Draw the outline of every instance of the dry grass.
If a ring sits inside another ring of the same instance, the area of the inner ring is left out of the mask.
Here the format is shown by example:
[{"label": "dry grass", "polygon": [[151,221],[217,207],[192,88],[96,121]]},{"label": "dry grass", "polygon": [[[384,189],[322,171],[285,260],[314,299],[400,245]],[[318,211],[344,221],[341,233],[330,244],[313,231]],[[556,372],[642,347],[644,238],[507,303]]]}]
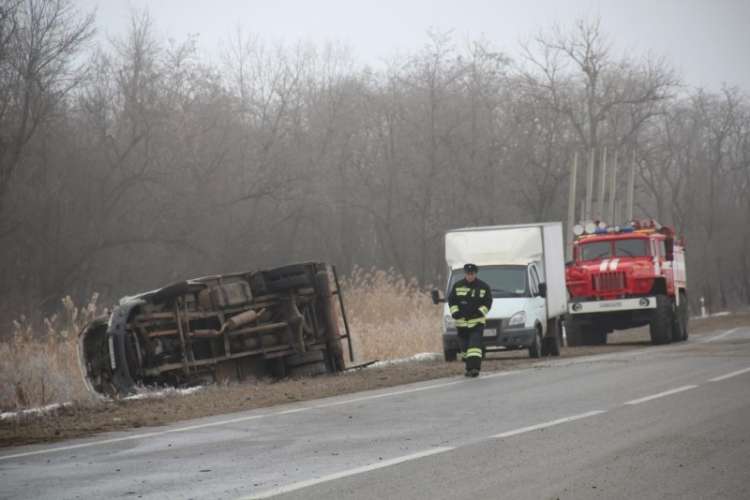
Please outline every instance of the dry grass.
[{"label": "dry grass", "polygon": [[[0,344],[0,410],[13,410],[71,401],[84,401],[89,398],[81,378],[77,355],[77,335],[85,324],[101,313],[95,295],[87,305],[78,308],[68,296],[62,300],[63,308],[62,313],[46,319],[37,327],[32,326],[32,322],[23,317],[15,322],[10,340]],[[353,335],[356,361],[391,359],[405,357],[422,352],[436,352],[442,349],[440,334],[440,308],[432,304],[429,294],[418,287],[415,281],[403,278],[392,270],[388,271],[356,269],[342,284],[350,327]]]},{"label": "dry grass", "polygon": [[415,280],[408,280],[393,271],[355,269],[351,276],[342,282],[347,313],[354,342],[356,361],[392,359],[405,357],[422,352],[442,352],[441,327],[441,308],[433,304],[429,294],[419,287]]},{"label": "dry grass", "polygon": [[97,295],[95,294],[87,305],[78,308],[70,297],[65,297],[62,301],[63,308],[61,313],[45,319],[36,328],[25,316],[13,322],[13,329],[9,341],[0,342],[0,410],[9,410],[32,407],[38,407],[53,403],[73,401],[85,401],[90,397],[82,382],[77,356],[77,335],[83,326],[100,313],[97,307]]}]

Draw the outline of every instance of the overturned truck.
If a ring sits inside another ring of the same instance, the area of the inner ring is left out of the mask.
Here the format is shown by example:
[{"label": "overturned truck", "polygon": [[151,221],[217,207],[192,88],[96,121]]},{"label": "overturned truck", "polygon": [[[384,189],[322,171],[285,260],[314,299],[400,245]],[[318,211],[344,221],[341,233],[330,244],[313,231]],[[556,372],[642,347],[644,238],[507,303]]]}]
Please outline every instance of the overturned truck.
[{"label": "overturned truck", "polygon": [[[163,288],[122,299],[109,315],[93,321],[83,329],[79,337],[79,357],[84,380],[92,392],[107,395],[123,395],[132,392],[137,385],[180,385],[210,381],[241,380],[249,376],[306,376],[344,370],[342,339],[347,339],[350,362],[353,356],[347,321],[335,268],[322,263],[302,263],[268,270],[203,277],[174,283]],[[345,333],[340,332],[339,317],[344,325]]]}]

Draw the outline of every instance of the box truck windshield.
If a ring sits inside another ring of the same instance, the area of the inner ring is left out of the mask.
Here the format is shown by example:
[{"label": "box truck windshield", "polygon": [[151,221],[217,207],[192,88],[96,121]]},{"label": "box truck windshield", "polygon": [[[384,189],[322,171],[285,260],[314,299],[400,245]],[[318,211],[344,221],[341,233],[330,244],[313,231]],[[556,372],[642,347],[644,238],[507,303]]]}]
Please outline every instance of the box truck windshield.
[{"label": "box truck windshield", "polygon": [[[493,298],[523,297],[528,296],[527,266],[482,266],[478,275],[478,277],[489,285],[492,290]],[[454,284],[464,277],[464,273],[461,269],[453,271],[449,282],[448,293],[452,290]]]}]

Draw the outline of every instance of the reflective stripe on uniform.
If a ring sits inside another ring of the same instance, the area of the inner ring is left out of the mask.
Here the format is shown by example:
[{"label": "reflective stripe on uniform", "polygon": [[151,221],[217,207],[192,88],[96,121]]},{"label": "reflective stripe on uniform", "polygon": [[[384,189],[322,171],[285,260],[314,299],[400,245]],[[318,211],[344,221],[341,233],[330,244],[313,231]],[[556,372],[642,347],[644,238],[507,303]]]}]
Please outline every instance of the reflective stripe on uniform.
[{"label": "reflective stripe on uniform", "polygon": [[465,358],[480,357],[481,359],[482,355],[482,349],[480,348],[469,348],[466,353]]},{"label": "reflective stripe on uniform", "polygon": [[456,319],[455,322],[456,327],[472,328],[480,324],[486,324],[486,318],[482,317],[478,318],[466,319],[462,318]]},{"label": "reflective stripe on uniform", "polygon": [[488,313],[488,309],[485,305],[479,307],[479,311],[483,313],[482,314],[486,316]]},{"label": "reflective stripe on uniform", "polygon": [[484,298],[486,291],[483,289],[481,289],[480,292],[480,298]]},{"label": "reflective stripe on uniform", "polygon": [[454,305],[450,307],[450,311],[452,314],[459,311],[459,306],[455,305]]},{"label": "reflective stripe on uniform", "polygon": [[457,287],[455,290],[457,296],[463,296],[467,295],[470,290],[470,288],[468,287]]}]

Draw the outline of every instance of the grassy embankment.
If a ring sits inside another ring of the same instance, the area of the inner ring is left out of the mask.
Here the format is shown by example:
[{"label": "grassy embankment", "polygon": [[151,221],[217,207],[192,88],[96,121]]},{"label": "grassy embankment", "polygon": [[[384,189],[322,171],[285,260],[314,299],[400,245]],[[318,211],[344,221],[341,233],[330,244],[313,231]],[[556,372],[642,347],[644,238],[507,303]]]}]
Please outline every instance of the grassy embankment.
[{"label": "grassy embankment", "polygon": [[[95,295],[88,304],[78,307],[69,296],[62,300],[62,313],[40,321],[37,326],[23,317],[13,323],[13,330],[0,345],[0,411],[5,411],[36,407],[65,402],[91,402],[82,381],[77,356],[77,336],[84,325],[103,311]],[[393,272],[376,270],[366,271],[360,269],[344,280],[344,298],[354,342],[356,361],[400,358],[423,352],[441,352],[440,329],[440,309],[432,304],[428,293],[418,287],[416,282],[407,280]]]}]

